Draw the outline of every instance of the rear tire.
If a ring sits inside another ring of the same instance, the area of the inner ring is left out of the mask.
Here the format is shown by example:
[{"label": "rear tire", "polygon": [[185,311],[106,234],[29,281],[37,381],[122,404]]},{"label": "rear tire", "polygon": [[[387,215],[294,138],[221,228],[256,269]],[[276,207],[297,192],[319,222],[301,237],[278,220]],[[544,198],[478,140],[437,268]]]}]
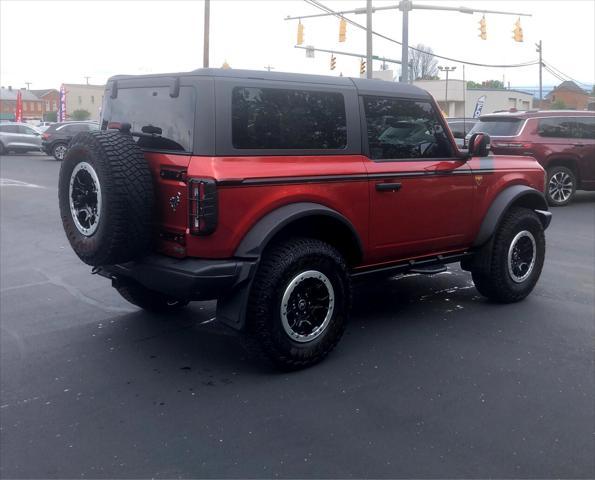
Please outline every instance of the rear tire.
[{"label": "rear tire", "polygon": [[316,364],[329,354],[338,343],[345,329],[351,303],[351,287],[346,265],[340,253],[331,245],[316,239],[294,238],[275,245],[265,252],[254,280],[250,294],[247,315],[249,332],[262,353],[277,367],[284,370],[295,370]]},{"label": "rear tire", "polygon": [[164,313],[176,311],[181,309],[188,305],[189,301],[171,297],[149,289],[135,282],[130,282],[115,287],[122,297],[132,304],[148,311],[159,313]]},{"label": "rear tire", "polygon": [[554,206],[564,206],[569,204],[572,200],[575,194],[577,185],[577,180],[573,171],[569,168],[562,166],[556,166],[548,170],[548,183],[546,189],[546,195],[549,205]]},{"label": "rear tire", "polygon": [[516,302],[525,298],[534,288],[540,276],[543,266],[545,255],[545,238],[543,226],[536,213],[530,209],[518,207],[513,207],[508,211],[491,240],[479,251],[471,269],[473,280],[478,291],[483,295],[497,302],[506,303]]},{"label": "rear tire", "polygon": [[68,148],[67,144],[59,143],[55,145],[54,145],[52,149],[52,154],[57,161],[63,161],[67,152]]}]

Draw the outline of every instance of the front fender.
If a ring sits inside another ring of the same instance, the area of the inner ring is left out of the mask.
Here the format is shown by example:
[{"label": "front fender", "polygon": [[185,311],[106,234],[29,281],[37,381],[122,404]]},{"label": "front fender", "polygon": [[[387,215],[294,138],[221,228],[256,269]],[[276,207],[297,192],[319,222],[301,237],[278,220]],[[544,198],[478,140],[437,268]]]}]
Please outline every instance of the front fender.
[{"label": "front fender", "polygon": [[551,219],[551,212],[548,211],[548,205],[543,193],[533,188],[523,185],[513,185],[500,192],[490,206],[482,222],[481,226],[472,247],[478,247],[489,241],[498,227],[508,209],[513,206],[521,206],[533,209],[538,215],[543,225],[544,229],[549,226]]}]

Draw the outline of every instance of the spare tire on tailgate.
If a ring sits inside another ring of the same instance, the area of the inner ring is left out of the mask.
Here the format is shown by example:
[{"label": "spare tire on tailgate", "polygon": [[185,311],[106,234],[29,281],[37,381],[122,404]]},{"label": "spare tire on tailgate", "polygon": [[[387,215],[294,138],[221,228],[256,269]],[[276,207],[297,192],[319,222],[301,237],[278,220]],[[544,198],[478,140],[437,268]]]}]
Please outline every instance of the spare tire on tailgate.
[{"label": "spare tire on tailgate", "polygon": [[151,172],[141,150],[130,136],[111,130],[78,133],[72,140],[61,167],[59,179],[59,198],[60,212],[64,229],[72,248],[85,263],[96,266],[127,262],[146,253],[149,249],[151,241],[151,227],[154,199]]}]

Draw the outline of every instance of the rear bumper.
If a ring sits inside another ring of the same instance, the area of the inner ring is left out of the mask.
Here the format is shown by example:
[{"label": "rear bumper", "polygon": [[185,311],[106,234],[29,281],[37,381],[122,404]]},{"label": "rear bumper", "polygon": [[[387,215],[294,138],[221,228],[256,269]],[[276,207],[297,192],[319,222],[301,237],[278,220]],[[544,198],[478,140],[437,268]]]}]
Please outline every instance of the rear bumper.
[{"label": "rear bumper", "polygon": [[138,261],[115,265],[99,267],[96,272],[104,277],[109,278],[115,283],[133,280],[152,290],[176,297],[191,300],[210,300],[223,298],[228,296],[238,287],[250,281],[256,268],[256,262],[240,259],[211,260],[190,258],[178,259],[160,255],[151,255]]}]

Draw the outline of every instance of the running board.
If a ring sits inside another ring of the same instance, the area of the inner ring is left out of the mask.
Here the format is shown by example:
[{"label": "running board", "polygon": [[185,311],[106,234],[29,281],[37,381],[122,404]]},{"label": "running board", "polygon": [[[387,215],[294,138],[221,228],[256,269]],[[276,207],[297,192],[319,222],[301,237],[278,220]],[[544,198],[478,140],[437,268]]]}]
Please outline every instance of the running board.
[{"label": "running board", "polygon": [[390,276],[405,273],[435,274],[443,272],[447,270],[446,264],[460,261],[464,258],[473,254],[470,252],[464,252],[455,254],[441,255],[414,260],[386,266],[356,271],[351,273],[351,277],[355,279],[370,275],[375,275]]}]

